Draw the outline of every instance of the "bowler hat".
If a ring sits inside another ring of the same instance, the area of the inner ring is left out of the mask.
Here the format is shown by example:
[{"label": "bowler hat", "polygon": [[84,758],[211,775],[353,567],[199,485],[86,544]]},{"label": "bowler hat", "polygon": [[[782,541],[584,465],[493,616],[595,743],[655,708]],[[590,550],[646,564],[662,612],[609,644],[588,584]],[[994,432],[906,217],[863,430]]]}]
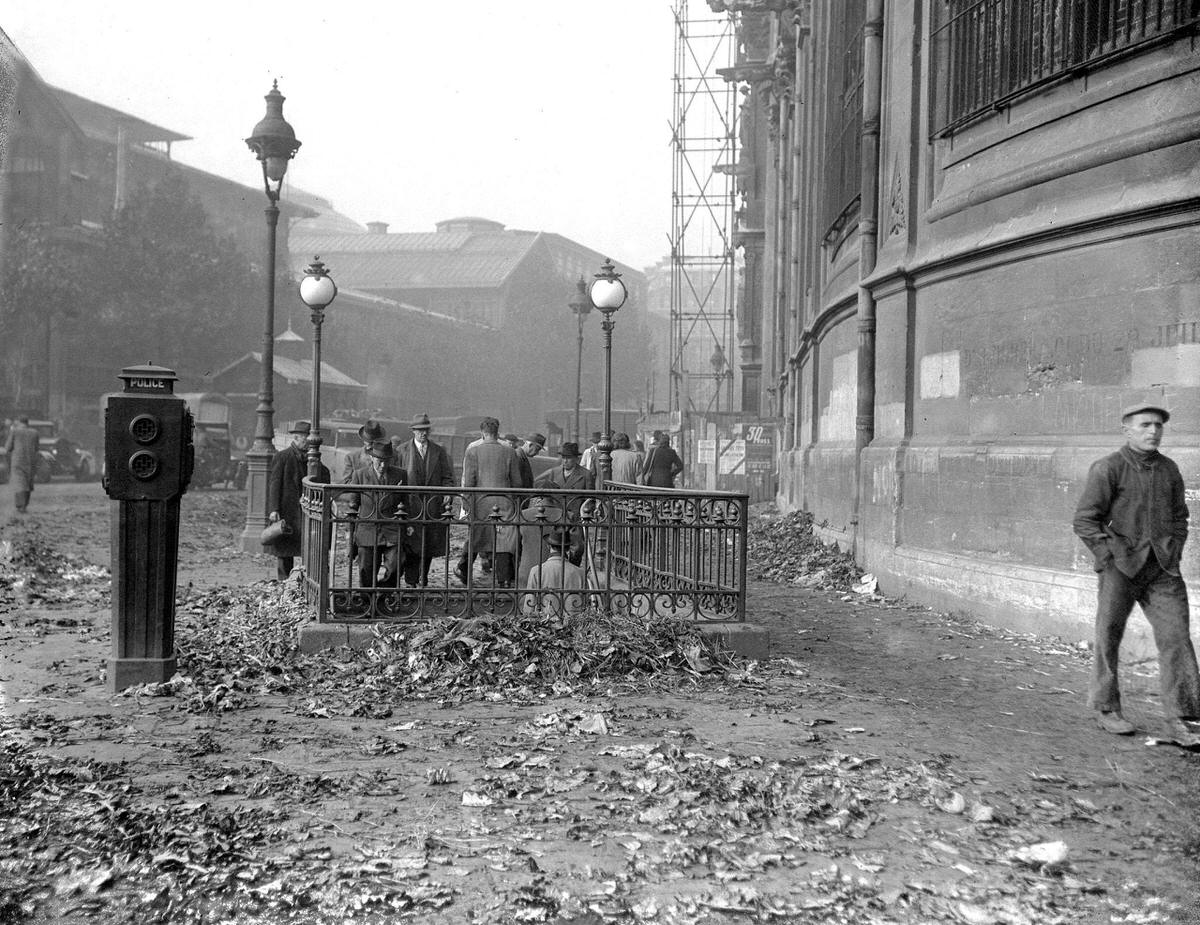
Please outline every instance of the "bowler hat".
[{"label": "bowler hat", "polygon": [[427,414],[423,413],[414,416],[409,428],[413,430],[418,430],[422,429],[427,430],[431,429],[431,423]]},{"label": "bowler hat", "polygon": [[560,446],[559,455],[562,457],[577,457],[581,456],[578,444],[574,442],[565,442]]},{"label": "bowler hat", "polygon": [[309,421],[304,420],[300,420],[292,423],[289,428],[288,433],[309,435],[311,431],[311,426]]},{"label": "bowler hat", "polygon": [[547,439],[545,435],[538,433],[533,433],[526,438],[527,442],[533,443],[537,445],[541,448],[545,446]]},{"label": "bowler hat", "polygon": [[521,439],[515,434],[509,433],[504,435],[503,440],[507,442],[516,442]]},{"label": "bowler hat", "polygon": [[366,441],[373,441],[382,440],[385,436],[384,428],[374,419],[368,419],[358,430],[359,437]]},{"label": "bowler hat", "polygon": [[1142,402],[1128,406],[1121,411],[1121,420],[1124,421],[1133,415],[1143,412],[1155,412],[1160,414],[1164,423],[1169,422],[1170,415],[1166,408],[1152,402]]},{"label": "bowler hat", "polygon": [[394,458],[394,451],[391,443],[386,440],[375,440],[366,449],[367,454],[378,459],[389,460]]},{"label": "bowler hat", "polygon": [[598,431],[596,432],[591,432],[589,440],[593,443],[598,443],[602,438],[602,433]]}]

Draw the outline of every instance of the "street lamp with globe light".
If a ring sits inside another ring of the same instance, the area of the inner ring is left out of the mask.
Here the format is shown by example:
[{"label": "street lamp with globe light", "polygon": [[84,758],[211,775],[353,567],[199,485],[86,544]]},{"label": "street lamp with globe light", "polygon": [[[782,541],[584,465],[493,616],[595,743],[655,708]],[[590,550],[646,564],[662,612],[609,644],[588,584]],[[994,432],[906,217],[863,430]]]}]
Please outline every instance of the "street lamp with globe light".
[{"label": "street lamp with globe light", "polygon": [[268,205],[265,211],[268,229],[267,290],[261,381],[256,411],[257,419],[253,445],[246,454],[248,502],[246,520],[241,542],[243,550],[256,551],[260,546],[259,537],[267,522],[266,502],[268,469],[274,453],[273,390],[276,247],[280,191],[288,164],[302,144],[282,113],[284,99],[275,80],[271,90],[265,97],[267,107],[265,115],[255,126],[246,143],[261,164]]},{"label": "street lamp with globe light", "polygon": [[603,487],[611,478],[611,454],[613,449],[611,419],[611,371],[612,333],[615,323],[613,316],[627,300],[628,292],[610,259],[606,257],[599,273],[595,274],[589,290],[589,294],[592,305],[603,314],[602,329],[604,336],[604,398],[602,438],[597,447],[599,467],[598,488]]},{"label": "street lamp with globe light", "polygon": [[323,442],[320,431],[321,333],[325,310],[337,295],[337,287],[324,265],[317,255],[306,268],[299,289],[301,299],[309,308],[314,329],[312,371],[311,408],[311,423],[307,449],[308,478],[316,480],[320,477],[320,449]]}]

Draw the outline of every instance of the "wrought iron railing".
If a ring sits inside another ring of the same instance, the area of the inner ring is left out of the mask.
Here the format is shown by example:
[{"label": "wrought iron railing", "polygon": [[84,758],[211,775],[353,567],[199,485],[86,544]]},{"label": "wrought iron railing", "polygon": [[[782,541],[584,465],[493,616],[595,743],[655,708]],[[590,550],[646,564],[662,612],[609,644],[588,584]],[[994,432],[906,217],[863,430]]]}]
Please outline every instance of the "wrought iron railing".
[{"label": "wrought iron railing", "polygon": [[946,134],[1034,89],[1078,71],[1100,65],[1114,57],[1195,28],[1200,22],[1200,0],[944,0],[945,18],[933,32],[940,72],[936,87],[940,97],[938,134]]},{"label": "wrought iron railing", "polygon": [[[602,491],[475,489],[392,486],[325,485],[304,481],[303,587],[319,621],[356,623],[413,620],[438,615],[460,616],[520,611],[554,614],[599,610],[642,617],[673,616],[697,622],[735,622],[744,621],[748,498],[745,494],[655,489],[617,483]],[[396,516],[360,516],[352,512],[354,493],[370,493],[379,504],[361,505],[361,510],[396,510]],[[396,562],[371,550],[393,538],[398,541]]]}]

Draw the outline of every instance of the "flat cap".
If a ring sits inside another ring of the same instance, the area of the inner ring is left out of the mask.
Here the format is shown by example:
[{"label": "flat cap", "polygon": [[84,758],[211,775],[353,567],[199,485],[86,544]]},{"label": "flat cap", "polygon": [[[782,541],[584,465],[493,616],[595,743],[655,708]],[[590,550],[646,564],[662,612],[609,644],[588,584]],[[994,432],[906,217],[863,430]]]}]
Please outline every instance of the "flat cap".
[{"label": "flat cap", "polygon": [[1121,421],[1125,420],[1133,415],[1144,412],[1156,412],[1160,414],[1164,423],[1169,422],[1170,415],[1169,411],[1163,407],[1152,402],[1142,402],[1130,405],[1124,408],[1121,413]]}]

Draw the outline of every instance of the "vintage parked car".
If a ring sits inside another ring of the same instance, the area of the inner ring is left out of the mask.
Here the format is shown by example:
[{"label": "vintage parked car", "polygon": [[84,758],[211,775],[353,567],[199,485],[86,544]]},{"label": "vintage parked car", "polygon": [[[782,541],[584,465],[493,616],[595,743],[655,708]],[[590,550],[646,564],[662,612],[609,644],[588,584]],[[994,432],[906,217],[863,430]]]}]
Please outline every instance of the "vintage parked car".
[{"label": "vintage parked car", "polygon": [[178,396],[186,402],[194,420],[193,442],[194,450],[194,469],[191,483],[194,488],[230,484],[239,489],[244,487],[247,474],[245,462],[234,458],[230,428],[231,407],[227,397],[219,393],[182,393]]},{"label": "vintage parked car", "polygon": [[81,448],[73,441],[59,432],[57,423],[47,420],[30,420],[30,426],[39,432],[39,459],[35,475],[35,482],[49,482],[53,477],[69,476],[78,481],[88,481],[98,477],[99,470],[95,456],[92,452]]}]

